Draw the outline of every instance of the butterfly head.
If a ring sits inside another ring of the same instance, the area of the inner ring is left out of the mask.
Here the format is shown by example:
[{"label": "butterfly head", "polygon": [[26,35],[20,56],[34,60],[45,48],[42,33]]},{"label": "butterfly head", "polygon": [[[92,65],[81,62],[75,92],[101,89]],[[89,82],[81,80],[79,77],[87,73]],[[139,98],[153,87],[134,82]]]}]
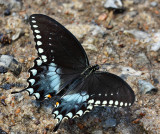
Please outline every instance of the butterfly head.
[{"label": "butterfly head", "polygon": [[100,68],[98,64],[92,66],[91,65],[90,70],[95,71],[100,69],[98,68]]}]

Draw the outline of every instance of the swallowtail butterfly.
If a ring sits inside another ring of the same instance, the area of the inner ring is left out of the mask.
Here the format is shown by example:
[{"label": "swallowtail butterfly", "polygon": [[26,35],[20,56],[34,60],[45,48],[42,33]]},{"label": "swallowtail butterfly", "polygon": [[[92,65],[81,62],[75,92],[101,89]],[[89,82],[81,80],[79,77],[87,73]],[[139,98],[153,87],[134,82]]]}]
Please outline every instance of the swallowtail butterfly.
[{"label": "swallowtail butterfly", "polygon": [[27,80],[29,84],[27,88],[18,92],[28,91],[29,95],[34,95],[37,100],[43,100],[47,98],[55,97],[59,96],[60,98],[58,102],[57,101],[53,110],[53,113],[58,122],[54,130],[56,132],[61,122],[64,117],[71,118],[78,116],[82,116],[86,112],[90,111],[96,106],[104,106],[123,107],[127,107],[132,105],[135,99],[134,93],[130,86],[123,80],[119,77],[115,75],[108,72],[104,72],[98,71],[99,67],[98,65],[90,66],[87,56],[83,48],[78,40],[63,26],[55,20],[47,16],[40,14],[34,14],[30,16],[29,20],[35,39],[36,44],[36,48],[38,52],[38,58],[34,60],[34,66],[29,70],[30,76]]}]

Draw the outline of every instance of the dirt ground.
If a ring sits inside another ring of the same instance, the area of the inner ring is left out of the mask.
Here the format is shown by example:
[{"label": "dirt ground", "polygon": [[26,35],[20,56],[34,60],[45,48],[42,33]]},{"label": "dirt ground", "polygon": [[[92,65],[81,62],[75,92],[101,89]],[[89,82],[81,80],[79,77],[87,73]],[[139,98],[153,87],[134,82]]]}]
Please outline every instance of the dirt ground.
[{"label": "dirt ground", "polygon": [[[119,108],[97,107],[90,112],[79,118],[75,118],[71,120],[65,120],[61,125],[57,133],[62,134],[160,134],[160,46],[160,0],[123,0],[123,7],[119,7],[118,9],[106,8],[104,7],[106,0],[33,0],[0,0],[0,55],[10,55],[22,65],[22,71],[18,77],[14,76],[12,71],[8,71],[5,73],[0,73],[0,134],[51,134],[56,122],[51,114],[53,106],[52,100],[49,102],[44,102],[41,107],[39,103],[35,101],[33,97],[29,97],[27,93],[20,93],[12,95],[11,92],[22,90],[27,84],[26,80],[29,76],[28,70],[33,64],[34,59],[38,56],[35,48],[35,44],[31,30],[28,21],[29,16],[32,14],[45,14],[55,19],[62,24],[73,33],[82,44],[87,54],[91,64],[97,63],[102,65],[100,70],[105,70],[120,76],[133,88],[136,96],[136,100],[132,107],[123,109]],[[9,88],[5,88],[8,83]]]}]

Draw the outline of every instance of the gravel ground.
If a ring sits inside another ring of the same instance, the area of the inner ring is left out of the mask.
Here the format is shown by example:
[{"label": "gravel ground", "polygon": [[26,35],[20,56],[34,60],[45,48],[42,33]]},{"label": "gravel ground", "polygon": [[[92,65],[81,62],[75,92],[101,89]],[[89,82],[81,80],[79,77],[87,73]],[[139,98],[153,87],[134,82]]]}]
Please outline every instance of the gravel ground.
[{"label": "gravel ground", "polygon": [[18,91],[24,88],[27,84],[26,80],[29,76],[27,71],[33,64],[34,59],[37,57],[33,36],[28,23],[28,18],[31,14],[38,13],[45,14],[57,20],[74,34],[82,44],[86,51],[91,64],[103,64],[101,70],[109,71],[120,76],[130,84],[136,95],[136,100],[133,106],[129,109],[101,107],[96,107],[90,112],[79,118],[75,118],[71,120],[65,120],[58,131],[59,134],[133,134],[160,134],[160,91],[159,93],[160,84],[160,4],[159,0],[123,0],[123,7],[117,7],[118,9],[108,8],[104,7],[106,0],[45,0],[32,0],[0,0],[0,55],[6,55],[13,56],[16,61],[15,63],[18,67],[22,65],[22,70],[19,76],[15,76],[14,70],[11,69],[11,66],[4,68],[0,66],[0,98],[1,102],[0,107],[0,134],[51,134],[57,120],[54,120],[51,114],[53,106],[53,101],[40,103],[35,101],[34,98],[30,97],[25,93],[11,94],[12,91]]}]

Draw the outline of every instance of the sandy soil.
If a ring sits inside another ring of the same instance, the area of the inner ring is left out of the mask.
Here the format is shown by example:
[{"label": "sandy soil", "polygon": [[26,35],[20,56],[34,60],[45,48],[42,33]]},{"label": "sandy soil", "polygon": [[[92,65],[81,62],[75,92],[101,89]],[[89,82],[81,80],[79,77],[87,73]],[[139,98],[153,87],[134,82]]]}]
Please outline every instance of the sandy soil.
[{"label": "sandy soil", "polygon": [[[16,78],[10,70],[6,74],[0,73],[0,85],[13,84],[10,90],[7,90],[1,87],[0,90],[0,98],[1,102],[0,107],[0,133],[19,134],[48,134],[52,132],[56,122],[52,116],[53,101],[45,102],[41,105],[31,97],[24,93],[20,94],[11,95],[11,91],[18,91],[24,88],[27,84],[26,80],[29,76],[27,71],[33,64],[34,59],[38,56],[35,47],[35,43],[33,40],[33,36],[28,23],[28,17],[32,14],[37,13],[45,14],[57,20],[72,32],[82,44],[86,51],[91,64],[103,64],[101,70],[109,71],[120,76],[126,80],[133,89],[136,95],[136,100],[134,104],[130,109],[98,107],[81,117],[70,120],[65,120],[58,131],[59,134],[123,134],[156,134],[160,133],[160,91],[159,93],[160,84],[160,4],[159,0],[123,0],[123,9],[114,11],[113,15],[111,18],[112,11],[104,8],[105,0],[42,0],[44,1],[38,0],[22,0],[0,0],[0,35],[6,35],[8,40],[13,40],[7,43],[1,37],[0,52],[1,55],[12,55],[22,66],[22,73]],[[140,80],[144,80],[152,85],[156,88],[146,88],[146,84],[139,85]],[[107,20],[110,20],[110,24],[108,24]]]}]

